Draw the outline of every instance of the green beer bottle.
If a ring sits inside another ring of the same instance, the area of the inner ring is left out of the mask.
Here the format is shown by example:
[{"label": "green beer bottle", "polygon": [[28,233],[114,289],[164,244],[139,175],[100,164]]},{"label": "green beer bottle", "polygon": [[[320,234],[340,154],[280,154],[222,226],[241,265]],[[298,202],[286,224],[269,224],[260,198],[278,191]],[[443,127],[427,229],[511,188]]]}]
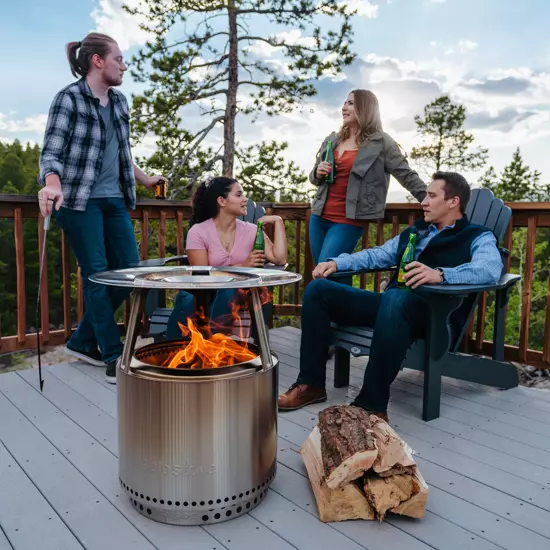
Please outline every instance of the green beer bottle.
[{"label": "green beer bottle", "polygon": [[330,184],[334,183],[334,176],[335,166],[334,157],[333,144],[330,140],[327,144],[327,147],[324,161],[330,163],[332,169],[324,178],[326,182]]},{"label": "green beer bottle", "polygon": [[265,243],[263,229],[263,222],[259,221],[257,225],[257,230],[255,239],[253,247],[253,250],[258,250],[265,253]]},{"label": "green beer bottle", "polygon": [[415,251],[417,235],[412,232],[409,236],[409,241],[402,257],[400,263],[397,281],[397,286],[403,289],[410,290],[410,287],[406,287],[404,276],[406,272],[405,266],[414,261],[415,259]]}]

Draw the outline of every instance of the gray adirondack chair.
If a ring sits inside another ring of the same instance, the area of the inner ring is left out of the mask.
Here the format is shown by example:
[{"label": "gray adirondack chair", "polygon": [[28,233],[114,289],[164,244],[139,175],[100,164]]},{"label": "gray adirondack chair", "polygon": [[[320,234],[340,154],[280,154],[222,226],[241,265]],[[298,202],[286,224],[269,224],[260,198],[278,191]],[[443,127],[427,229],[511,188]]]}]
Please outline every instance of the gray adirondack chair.
[{"label": "gray adirondack chair", "polygon": [[[165,292],[162,290],[153,290],[148,292],[145,308],[145,313],[149,320],[149,330],[147,336],[153,337],[156,342],[164,339],[167,325],[172,309],[166,307]],[[177,262],[181,265],[188,265],[187,255],[181,255],[164,258],[158,258],[141,261],[138,267],[152,267],[168,265]],[[264,207],[249,199],[247,203],[247,214],[239,219],[252,223],[256,223],[258,219],[265,215],[265,211]],[[272,304],[264,304],[264,315],[271,317],[272,313]],[[242,315],[243,324],[249,323],[248,316]]]},{"label": "gray adirondack chair", "polygon": [[[504,361],[504,315],[512,286],[520,280],[520,276],[503,273],[499,282],[492,285],[427,285],[423,287],[429,292],[429,304],[430,314],[426,337],[415,341],[408,353],[402,367],[424,371],[423,408],[422,419],[428,421],[440,417],[441,376],[445,376],[506,389],[518,386],[518,375],[515,367]],[[460,353],[459,348],[480,297],[484,291],[494,291],[496,295],[493,339],[494,343],[492,359]],[[342,387],[349,385],[350,354],[356,357],[369,355],[373,328],[332,324],[332,343],[335,347],[335,366],[334,387]],[[506,232],[511,216],[511,209],[487,189],[474,189],[466,213],[472,223],[484,226],[492,230],[500,244]],[[505,249],[499,248],[504,262],[510,253]],[[451,319],[465,320],[458,326],[451,326]],[[339,272],[338,277],[367,271]]]}]

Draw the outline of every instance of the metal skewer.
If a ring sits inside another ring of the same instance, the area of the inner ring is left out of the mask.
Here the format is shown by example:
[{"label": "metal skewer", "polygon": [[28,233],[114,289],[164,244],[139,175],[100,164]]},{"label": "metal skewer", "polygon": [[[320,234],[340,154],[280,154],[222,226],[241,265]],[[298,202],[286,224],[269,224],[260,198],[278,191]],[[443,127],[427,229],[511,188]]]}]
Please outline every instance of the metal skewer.
[{"label": "metal skewer", "polygon": [[41,355],[40,346],[40,332],[42,328],[41,323],[41,291],[43,275],[43,271],[46,252],[47,233],[50,227],[51,215],[46,215],[43,224],[44,230],[44,234],[42,246],[42,251],[40,264],[38,288],[36,315],[36,319],[37,333],[36,331],[37,345],[38,360],[39,380],[40,390],[43,391],[44,381],[42,377]]}]

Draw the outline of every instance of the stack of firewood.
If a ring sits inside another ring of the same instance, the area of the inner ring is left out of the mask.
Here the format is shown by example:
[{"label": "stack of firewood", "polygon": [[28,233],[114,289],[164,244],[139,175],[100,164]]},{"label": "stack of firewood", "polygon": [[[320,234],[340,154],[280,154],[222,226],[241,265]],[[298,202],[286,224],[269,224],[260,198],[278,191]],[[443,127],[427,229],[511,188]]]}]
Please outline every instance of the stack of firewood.
[{"label": "stack of firewood", "polygon": [[388,512],[419,518],[424,516],[428,492],[428,487],[421,475],[413,458],[411,449],[385,421],[357,407],[349,406],[332,406],[319,413],[319,422],[303,445],[301,452],[316,499],[321,521],[330,522],[357,519],[382,520]]}]

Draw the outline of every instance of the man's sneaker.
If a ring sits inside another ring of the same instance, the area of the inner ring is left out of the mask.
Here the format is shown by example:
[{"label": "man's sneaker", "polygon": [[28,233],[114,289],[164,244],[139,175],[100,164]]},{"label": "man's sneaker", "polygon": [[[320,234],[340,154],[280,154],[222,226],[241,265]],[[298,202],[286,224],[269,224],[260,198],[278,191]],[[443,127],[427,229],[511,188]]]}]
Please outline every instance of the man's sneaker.
[{"label": "man's sneaker", "polygon": [[82,351],[71,347],[67,343],[66,347],[66,351],[71,355],[94,366],[103,367],[106,365],[104,361],[103,362],[101,358],[101,354],[99,350],[87,351]]},{"label": "man's sneaker", "polygon": [[116,384],[116,361],[113,361],[108,364],[106,368],[105,381],[110,384]]},{"label": "man's sneaker", "polygon": [[290,411],[298,409],[314,403],[323,402],[327,400],[327,396],[325,388],[315,387],[296,383],[291,386],[287,392],[278,397],[278,407],[279,411]]}]

